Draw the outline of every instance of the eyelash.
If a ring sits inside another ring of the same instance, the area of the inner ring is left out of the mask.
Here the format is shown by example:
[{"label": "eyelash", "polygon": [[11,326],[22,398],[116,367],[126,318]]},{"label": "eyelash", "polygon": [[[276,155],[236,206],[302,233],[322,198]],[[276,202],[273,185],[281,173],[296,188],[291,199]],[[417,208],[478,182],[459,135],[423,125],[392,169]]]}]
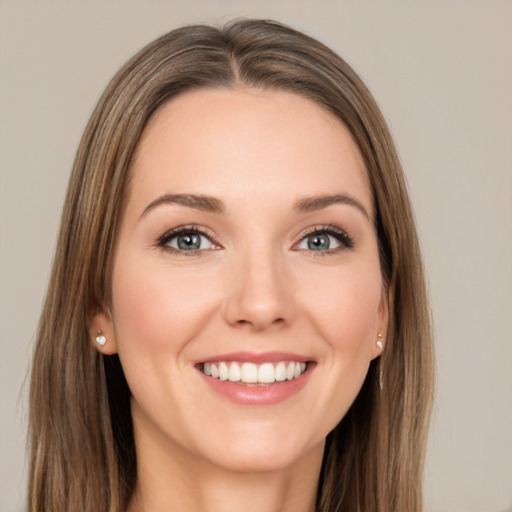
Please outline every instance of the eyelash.
[{"label": "eyelash", "polygon": [[170,230],[163,234],[157,241],[157,247],[174,254],[186,256],[194,256],[204,252],[205,249],[188,250],[190,251],[177,249],[168,245],[171,240],[183,234],[192,234],[199,235],[208,239],[212,244],[218,248],[221,248],[220,244],[216,243],[213,234],[201,227],[194,225],[189,225],[185,226],[181,226]]},{"label": "eyelash", "polygon": [[[206,250],[204,249],[189,250],[189,251],[177,249],[168,245],[170,241],[179,236],[185,234],[194,234],[202,236],[208,239],[217,248],[223,247],[216,242],[213,234],[201,227],[194,225],[188,225],[171,229],[162,235],[157,241],[156,246],[171,253],[186,256],[191,256],[198,255]],[[293,246],[295,247],[312,235],[326,235],[331,236],[341,243],[339,247],[322,251],[317,251],[302,249],[296,249],[294,250],[310,253],[314,257],[331,255],[354,247],[354,240],[345,231],[330,225],[315,227],[308,230],[302,234],[299,241]]]},{"label": "eyelash", "polygon": [[294,246],[296,246],[312,235],[329,235],[336,239],[341,244],[337,248],[320,251],[304,250],[304,252],[308,252],[314,257],[332,255],[348,249],[352,249],[355,244],[353,238],[344,231],[331,225],[325,225],[323,226],[311,228],[301,235],[300,241]]}]

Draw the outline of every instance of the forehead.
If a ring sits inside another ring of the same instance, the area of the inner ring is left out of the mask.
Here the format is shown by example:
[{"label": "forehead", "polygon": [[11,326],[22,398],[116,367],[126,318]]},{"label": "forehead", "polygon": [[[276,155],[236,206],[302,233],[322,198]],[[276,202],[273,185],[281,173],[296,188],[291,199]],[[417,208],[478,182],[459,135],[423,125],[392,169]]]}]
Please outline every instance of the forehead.
[{"label": "forehead", "polygon": [[226,200],[248,198],[260,194],[284,201],[285,192],[295,196],[320,194],[351,193],[357,195],[369,212],[373,211],[372,199],[366,171],[361,154],[350,133],[342,122],[313,101],[290,92],[262,90],[243,87],[235,89],[202,89],[182,94],[160,107],[151,118],[140,139],[132,164],[131,190],[137,190],[137,196],[145,195],[147,200],[162,193],[196,193],[212,195]]}]

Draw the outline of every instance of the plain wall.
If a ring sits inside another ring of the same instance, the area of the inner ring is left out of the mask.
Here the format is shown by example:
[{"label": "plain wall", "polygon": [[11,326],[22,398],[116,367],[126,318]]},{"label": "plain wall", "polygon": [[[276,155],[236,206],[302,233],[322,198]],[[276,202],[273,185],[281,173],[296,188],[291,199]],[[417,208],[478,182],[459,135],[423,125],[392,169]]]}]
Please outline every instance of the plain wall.
[{"label": "plain wall", "polygon": [[0,212],[1,274],[0,278],[2,351],[0,359],[0,511],[22,511],[26,471],[25,448],[27,405],[25,380],[36,326],[49,272],[64,194],[75,150],[91,110],[110,77],[129,56],[158,35],[185,23],[202,22],[220,24],[236,16],[275,18],[315,36],[338,51],[364,77],[389,122],[403,160],[416,212],[427,267],[436,326],[437,366],[437,395],[428,453],[426,487],[428,512],[499,512],[512,509],[512,29],[512,2],[495,0],[401,1],[219,0],[156,1],[4,0],[0,8],[0,147],[1,169]]}]

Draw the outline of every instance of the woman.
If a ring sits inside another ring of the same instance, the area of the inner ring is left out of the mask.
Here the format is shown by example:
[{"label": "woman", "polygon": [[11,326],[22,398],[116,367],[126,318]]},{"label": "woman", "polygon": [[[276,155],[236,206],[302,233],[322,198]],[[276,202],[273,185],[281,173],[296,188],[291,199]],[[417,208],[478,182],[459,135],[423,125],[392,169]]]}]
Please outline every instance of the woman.
[{"label": "woman", "polygon": [[54,266],[38,333],[31,387],[31,457],[28,509],[35,511],[276,510],[421,511],[421,475],[432,395],[432,345],[425,286],[414,221],[400,165],[389,132],[375,102],[359,78],[337,55],[312,38],[273,22],[241,20],[221,30],[199,25],[173,31],[144,48],[117,73],[100,100],[80,144],[65,204]]}]

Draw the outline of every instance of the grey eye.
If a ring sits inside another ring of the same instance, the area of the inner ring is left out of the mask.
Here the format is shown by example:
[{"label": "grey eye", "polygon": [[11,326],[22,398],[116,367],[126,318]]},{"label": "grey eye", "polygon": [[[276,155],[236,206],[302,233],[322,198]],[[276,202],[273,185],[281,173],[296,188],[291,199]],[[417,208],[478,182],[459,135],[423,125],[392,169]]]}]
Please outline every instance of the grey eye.
[{"label": "grey eye", "polygon": [[198,233],[192,232],[186,232],[174,236],[168,241],[167,245],[175,249],[183,251],[191,251],[209,249],[213,248],[213,243],[205,236]]},{"label": "grey eye", "polygon": [[299,243],[298,248],[303,250],[320,251],[325,251],[336,248],[340,247],[340,242],[333,236],[326,233],[314,233],[307,236]]}]

